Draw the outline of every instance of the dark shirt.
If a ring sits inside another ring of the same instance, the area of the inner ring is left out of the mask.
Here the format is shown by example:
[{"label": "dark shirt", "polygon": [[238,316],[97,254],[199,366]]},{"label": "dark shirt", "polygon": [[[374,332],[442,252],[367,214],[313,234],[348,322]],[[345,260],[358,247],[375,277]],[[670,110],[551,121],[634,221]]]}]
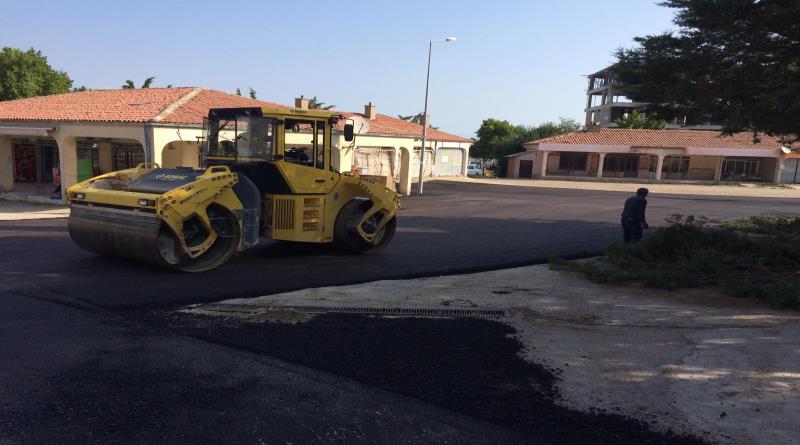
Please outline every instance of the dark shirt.
[{"label": "dark shirt", "polygon": [[622,221],[632,223],[643,223],[645,220],[645,212],[647,203],[646,199],[637,195],[631,197],[626,200],[622,214]]}]

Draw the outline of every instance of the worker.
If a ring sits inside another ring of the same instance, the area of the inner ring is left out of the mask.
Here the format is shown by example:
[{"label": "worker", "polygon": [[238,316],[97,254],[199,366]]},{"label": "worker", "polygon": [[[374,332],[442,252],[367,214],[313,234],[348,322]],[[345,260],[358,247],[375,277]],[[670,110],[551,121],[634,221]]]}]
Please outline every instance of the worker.
[{"label": "worker", "polygon": [[647,203],[646,197],[650,191],[646,188],[640,188],[636,191],[636,195],[629,198],[625,201],[624,208],[621,217],[621,223],[623,231],[623,242],[627,245],[636,243],[642,239],[643,234],[643,230],[649,229],[645,214]]}]

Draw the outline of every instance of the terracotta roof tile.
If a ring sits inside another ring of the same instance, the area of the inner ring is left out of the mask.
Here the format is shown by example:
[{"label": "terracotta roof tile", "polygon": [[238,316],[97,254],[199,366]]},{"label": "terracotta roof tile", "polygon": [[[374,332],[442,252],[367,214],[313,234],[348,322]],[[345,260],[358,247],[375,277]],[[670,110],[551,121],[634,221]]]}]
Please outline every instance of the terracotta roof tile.
[{"label": "terracotta roof tile", "polygon": [[[382,114],[378,114],[375,118],[369,121],[369,130],[368,134],[394,136],[399,136],[421,138],[422,134],[422,126],[408,121]],[[454,142],[458,142],[473,143],[471,139],[451,134],[440,130],[429,128],[427,132],[427,138],[431,140]],[[362,113],[340,112],[346,118],[353,116],[365,117]],[[344,120],[339,120],[340,131],[344,125]]]},{"label": "terracotta roof tile", "polygon": [[[96,90],[36,97],[0,102],[0,121],[110,122],[137,123],[153,122],[188,125],[200,125],[210,108],[266,106],[270,107],[289,108],[283,105],[249,98],[210,89],[189,87],[172,88]],[[385,115],[378,114],[370,123],[369,134],[421,138],[422,126]],[[469,139],[434,129],[428,129],[429,140],[461,142],[473,142]],[[343,116],[363,115],[356,113],[340,112]],[[339,120],[340,131],[345,121]]]},{"label": "terracotta roof tile", "polygon": [[759,142],[753,142],[753,134],[746,132],[726,136],[717,131],[672,129],[658,130],[605,128],[598,131],[580,131],[541,139],[529,142],[526,144],[569,144],[592,145],[615,145],[637,147],[660,148],[682,148],[691,147],[753,149],[755,148],[780,149],[783,145],[779,137],[764,135],[759,136]]}]

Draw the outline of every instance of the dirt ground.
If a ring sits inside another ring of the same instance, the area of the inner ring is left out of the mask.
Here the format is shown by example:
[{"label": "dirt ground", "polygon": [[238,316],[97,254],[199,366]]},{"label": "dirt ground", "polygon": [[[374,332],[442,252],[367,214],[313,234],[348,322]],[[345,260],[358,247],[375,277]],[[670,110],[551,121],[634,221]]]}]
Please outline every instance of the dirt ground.
[{"label": "dirt ground", "polygon": [[[733,299],[706,291],[660,291],[630,287],[607,287],[594,284],[573,273],[549,270],[549,266],[535,266],[475,274],[411,280],[381,281],[357,285],[314,289],[227,302],[264,305],[313,305],[423,308],[502,308],[510,315],[497,320],[514,329],[508,333],[521,343],[520,355],[533,366],[554,370],[559,378],[553,383],[559,395],[558,405],[588,413],[617,413],[638,420],[659,431],[675,431],[721,443],[752,444],[793,444],[800,433],[800,313],[774,311],[752,302]],[[287,320],[295,326],[312,323],[301,317]],[[190,311],[197,314],[210,314],[199,307]]]},{"label": "dirt ground", "polygon": [[800,198],[800,190],[794,186],[788,186],[764,184],[718,184],[674,184],[633,182],[609,182],[585,180],[533,179],[501,178],[480,178],[455,177],[451,178],[438,178],[436,180],[485,184],[506,185],[524,187],[553,188],[583,190],[633,192],[640,187],[647,187],[651,193],[662,194],[750,197],[791,198]]}]

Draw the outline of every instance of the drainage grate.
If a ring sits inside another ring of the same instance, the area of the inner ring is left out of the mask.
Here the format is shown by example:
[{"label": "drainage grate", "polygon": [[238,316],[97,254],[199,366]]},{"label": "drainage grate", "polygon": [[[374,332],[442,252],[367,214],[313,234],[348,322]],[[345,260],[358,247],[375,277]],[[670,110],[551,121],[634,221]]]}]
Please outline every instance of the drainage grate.
[{"label": "drainage grate", "polygon": [[510,315],[503,309],[455,308],[396,308],[349,306],[313,306],[291,305],[267,305],[267,306],[248,304],[214,303],[210,303],[196,307],[196,309],[218,312],[228,312],[246,314],[253,314],[274,311],[288,311],[309,314],[325,314],[329,313],[370,315],[432,317],[484,318],[503,318]]}]

